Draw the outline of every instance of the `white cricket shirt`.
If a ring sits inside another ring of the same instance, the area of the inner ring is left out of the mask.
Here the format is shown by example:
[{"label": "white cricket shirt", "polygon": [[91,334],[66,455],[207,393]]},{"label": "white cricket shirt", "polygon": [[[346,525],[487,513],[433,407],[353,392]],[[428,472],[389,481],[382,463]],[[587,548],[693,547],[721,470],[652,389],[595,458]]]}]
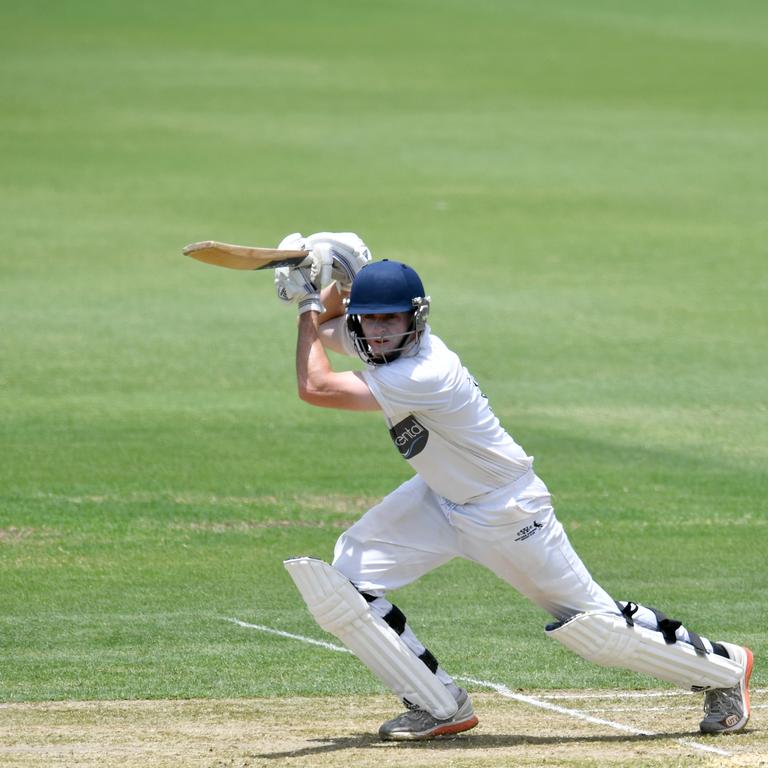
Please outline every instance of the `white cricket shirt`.
[{"label": "white cricket shirt", "polygon": [[363,377],[383,411],[394,443],[402,455],[435,493],[456,504],[474,502],[519,480],[531,470],[533,461],[502,427],[476,382],[455,354],[427,328],[422,335],[420,347],[416,353],[379,366],[369,366],[363,373]]}]

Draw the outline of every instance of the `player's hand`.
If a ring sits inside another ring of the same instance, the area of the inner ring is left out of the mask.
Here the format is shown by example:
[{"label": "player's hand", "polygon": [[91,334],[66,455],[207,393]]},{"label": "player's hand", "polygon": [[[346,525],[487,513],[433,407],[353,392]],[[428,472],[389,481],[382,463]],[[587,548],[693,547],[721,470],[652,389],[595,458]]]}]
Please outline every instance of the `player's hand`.
[{"label": "player's hand", "polygon": [[278,299],[286,304],[290,304],[294,303],[309,293],[316,292],[316,289],[310,278],[309,269],[303,268],[279,267],[274,270],[275,280],[274,278],[276,292]]},{"label": "player's hand", "polygon": [[306,268],[309,273],[309,279],[319,291],[335,279],[341,291],[348,291],[357,272],[366,264],[371,261],[371,253],[361,238],[354,233],[344,232],[340,233],[320,232],[305,237],[299,232],[287,235],[278,245],[278,249],[305,250],[310,252],[311,263]]},{"label": "player's hand", "polygon": [[[328,285],[335,279],[332,273],[333,263],[333,256],[332,247],[329,243],[319,240],[313,241],[309,238],[305,238],[301,233],[296,232],[288,235],[281,240],[277,247],[281,250],[303,250],[309,252],[309,262],[303,269],[305,270],[295,282],[298,287],[306,276],[317,292]],[[275,271],[277,285],[279,277],[282,283],[277,286],[278,297],[289,302],[293,300],[289,297],[298,289],[287,283],[287,272],[280,272],[280,267]],[[288,298],[283,298],[284,293]]]},{"label": "player's hand", "polygon": [[333,267],[334,261],[333,248],[331,244],[327,242],[322,241],[312,244],[308,242],[307,246],[310,250],[311,263],[309,267],[311,281],[318,291],[330,284],[333,279]]},{"label": "player's hand", "polygon": [[[331,282],[330,269],[330,256],[311,253],[312,261],[307,267],[279,267],[274,270],[274,278],[276,293],[279,300],[287,305],[299,302],[299,314],[312,309],[319,312],[325,311],[319,296],[322,279],[327,283]],[[279,250],[310,250],[311,247],[301,233],[297,232],[285,236],[277,246]]]},{"label": "player's hand", "polygon": [[[321,276],[319,287],[324,287],[332,280],[336,280],[342,290],[348,290],[355,276],[360,269],[371,260],[371,252],[359,236],[354,233],[342,233],[320,232],[309,236],[305,240],[305,248],[312,250],[317,256],[320,262],[317,266],[317,271]],[[320,271],[327,267],[329,256],[331,266],[330,277],[325,283],[324,274]]]},{"label": "player's hand", "polygon": [[276,293],[279,300],[287,305],[299,302],[299,314],[312,310],[322,313],[324,308],[320,298],[319,292],[311,279],[310,268],[282,267],[275,269],[275,281]]}]

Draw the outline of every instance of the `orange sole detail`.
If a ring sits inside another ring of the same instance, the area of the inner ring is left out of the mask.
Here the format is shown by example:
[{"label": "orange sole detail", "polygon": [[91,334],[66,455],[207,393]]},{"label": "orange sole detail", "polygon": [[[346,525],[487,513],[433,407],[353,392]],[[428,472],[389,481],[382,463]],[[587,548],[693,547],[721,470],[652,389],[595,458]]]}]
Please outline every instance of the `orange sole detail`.
[{"label": "orange sole detail", "polygon": [[447,724],[438,728],[431,732],[427,738],[455,734],[469,730],[475,727],[480,722],[476,716],[472,716],[472,717],[462,722]]}]

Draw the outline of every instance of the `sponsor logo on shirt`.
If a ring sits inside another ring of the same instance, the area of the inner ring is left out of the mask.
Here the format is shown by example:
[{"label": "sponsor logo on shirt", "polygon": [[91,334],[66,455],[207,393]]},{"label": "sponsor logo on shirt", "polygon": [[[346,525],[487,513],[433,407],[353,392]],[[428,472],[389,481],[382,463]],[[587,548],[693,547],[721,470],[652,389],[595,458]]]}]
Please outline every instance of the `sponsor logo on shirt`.
[{"label": "sponsor logo on shirt", "polygon": [[413,416],[408,416],[390,429],[390,435],[395,445],[402,456],[406,459],[411,459],[420,453],[425,447],[427,443],[429,435],[429,431]]}]

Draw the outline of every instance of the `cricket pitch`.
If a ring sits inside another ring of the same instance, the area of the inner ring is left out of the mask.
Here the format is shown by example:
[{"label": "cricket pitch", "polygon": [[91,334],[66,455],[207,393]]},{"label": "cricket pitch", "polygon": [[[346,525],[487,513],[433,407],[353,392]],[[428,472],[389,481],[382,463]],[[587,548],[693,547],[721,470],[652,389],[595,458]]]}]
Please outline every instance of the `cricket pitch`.
[{"label": "cricket pitch", "polygon": [[[520,701],[505,699],[493,693],[472,693],[480,723],[473,731],[451,738],[419,743],[385,743],[375,735],[380,723],[398,712],[397,702],[390,696],[214,700],[5,703],[0,706],[0,765],[4,768],[80,768],[180,768],[245,768],[289,766],[379,768],[414,767],[569,766],[768,766],[768,729],[763,721],[768,697],[763,689],[753,695],[753,714],[745,732],[723,737],[703,737],[697,733],[701,698],[672,691],[644,697],[613,691],[552,691],[528,694],[555,703],[561,711],[540,710]],[[569,715],[564,710],[577,712],[585,717]]]}]

